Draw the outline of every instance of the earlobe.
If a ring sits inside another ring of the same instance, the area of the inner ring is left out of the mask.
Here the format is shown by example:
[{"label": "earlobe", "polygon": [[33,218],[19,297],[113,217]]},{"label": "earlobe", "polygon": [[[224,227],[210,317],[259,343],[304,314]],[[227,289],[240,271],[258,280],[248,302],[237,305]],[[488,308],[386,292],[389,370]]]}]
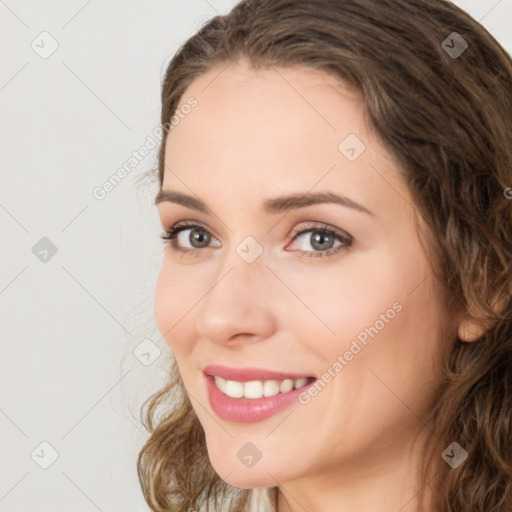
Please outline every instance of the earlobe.
[{"label": "earlobe", "polygon": [[461,341],[468,342],[472,342],[478,340],[486,332],[486,328],[482,324],[471,318],[472,319],[464,319],[460,321],[458,329],[458,336]]},{"label": "earlobe", "polygon": [[[485,332],[493,326],[493,321],[489,320],[485,321],[478,321],[475,317],[471,315],[469,311],[465,309],[465,312],[460,319],[458,327],[458,337],[461,341],[470,342],[476,341],[485,334]],[[496,314],[502,316],[506,304],[505,297],[501,294],[497,292],[494,296],[491,302],[491,307]]]}]

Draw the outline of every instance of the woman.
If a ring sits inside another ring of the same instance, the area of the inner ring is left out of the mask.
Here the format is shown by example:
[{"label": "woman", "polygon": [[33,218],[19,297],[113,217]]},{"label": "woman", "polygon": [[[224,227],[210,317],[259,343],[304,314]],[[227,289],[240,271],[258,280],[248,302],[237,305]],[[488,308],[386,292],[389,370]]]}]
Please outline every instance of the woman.
[{"label": "woman", "polygon": [[[160,191],[155,200],[164,230],[165,254],[157,284],[155,312],[157,325],[176,360],[167,386],[149,400],[144,421],[151,435],[139,454],[138,469],[144,495],[152,510],[403,511],[512,511],[512,205],[509,192],[512,184],[512,60],[494,38],[465,12],[445,0],[251,0],[239,2],[228,15],[214,17],[186,42],[169,64],[162,89],[163,138],[159,158]],[[166,403],[171,407],[156,420],[157,410]]]}]

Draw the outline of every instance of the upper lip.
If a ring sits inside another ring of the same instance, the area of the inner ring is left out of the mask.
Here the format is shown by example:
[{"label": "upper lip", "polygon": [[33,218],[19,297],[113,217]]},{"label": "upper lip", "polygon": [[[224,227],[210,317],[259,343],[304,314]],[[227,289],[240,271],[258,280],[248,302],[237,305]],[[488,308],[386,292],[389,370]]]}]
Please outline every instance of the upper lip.
[{"label": "upper lip", "polygon": [[268,380],[277,380],[294,379],[313,377],[310,375],[304,374],[273,371],[268,369],[258,368],[233,368],[220,365],[207,365],[203,370],[205,374],[212,376],[217,376],[227,380],[242,382],[246,382],[250,381],[259,380],[263,381]]}]

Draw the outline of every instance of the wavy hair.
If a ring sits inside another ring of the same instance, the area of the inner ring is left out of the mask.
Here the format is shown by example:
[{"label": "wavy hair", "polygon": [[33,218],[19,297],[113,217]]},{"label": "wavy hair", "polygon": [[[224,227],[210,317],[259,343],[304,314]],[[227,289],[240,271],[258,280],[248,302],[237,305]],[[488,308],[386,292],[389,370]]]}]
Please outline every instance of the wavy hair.
[{"label": "wavy hair", "polygon": [[[167,127],[191,81],[214,67],[248,59],[253,68],[303,66],[325,72],[363,92],[366,112],[373,130],[396,161],[428,231],[424,235],[436,276],[445,284],[457,315],[469,314],[487,327],[483,335],[471,344],[456,338],[441,363],[445,378],[428,420],[430,436],[418,470],[420,489],[418,510],[423,510],[426,485],[433,489],[432,505],[441,512],[510,512],[512,508],[512,68],[512,58],[489,32],[471,16],[447,0],[242,0],[228,14],[213,17],[182,45],[168,65],[162,87],[161,125]],[[137,459],[137,470],[145,499],[153,511],[227,510],[238,512],[276,510],[276,489],[240,489],[230,486],[217,475],[209,461],[204,434],[174,362],[167,385],[145,401],[141,409],[142,422],[150,434]],[[443,451],[454,439],[469,453],[467,459],[456,470],[443,463],[433,476],[431,469]],[[159,149],[159,182],[162,187],[167,130]],[[166,412],[156,417],[163,406]]]}]

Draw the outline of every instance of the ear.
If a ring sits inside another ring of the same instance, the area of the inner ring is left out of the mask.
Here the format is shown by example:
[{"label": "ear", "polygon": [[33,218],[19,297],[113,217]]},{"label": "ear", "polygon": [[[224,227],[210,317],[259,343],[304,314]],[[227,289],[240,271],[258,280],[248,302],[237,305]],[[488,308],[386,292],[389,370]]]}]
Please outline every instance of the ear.
[{"label": "ear", "polygon": [[458,328],[458,336],[461,341],[467,342],[471,342],[475,341],[481,337],[485,333],[487,329],[482,323],[478,322],[473,318],[469,316],[466,317],[460,320]]},{"label": "ear", "polygon": [[[461,341],[468,342],[472,342],[478,340],[488,330],[492,327],[494,322],[489,319],[485,322],[476,320],[474,316],[471,315],[470,310],[464,308],[458,324],[458,337]],[[498,315],[502,315],[507,303],[506,295],[496,291],[491,301],[491,308]]]}]

